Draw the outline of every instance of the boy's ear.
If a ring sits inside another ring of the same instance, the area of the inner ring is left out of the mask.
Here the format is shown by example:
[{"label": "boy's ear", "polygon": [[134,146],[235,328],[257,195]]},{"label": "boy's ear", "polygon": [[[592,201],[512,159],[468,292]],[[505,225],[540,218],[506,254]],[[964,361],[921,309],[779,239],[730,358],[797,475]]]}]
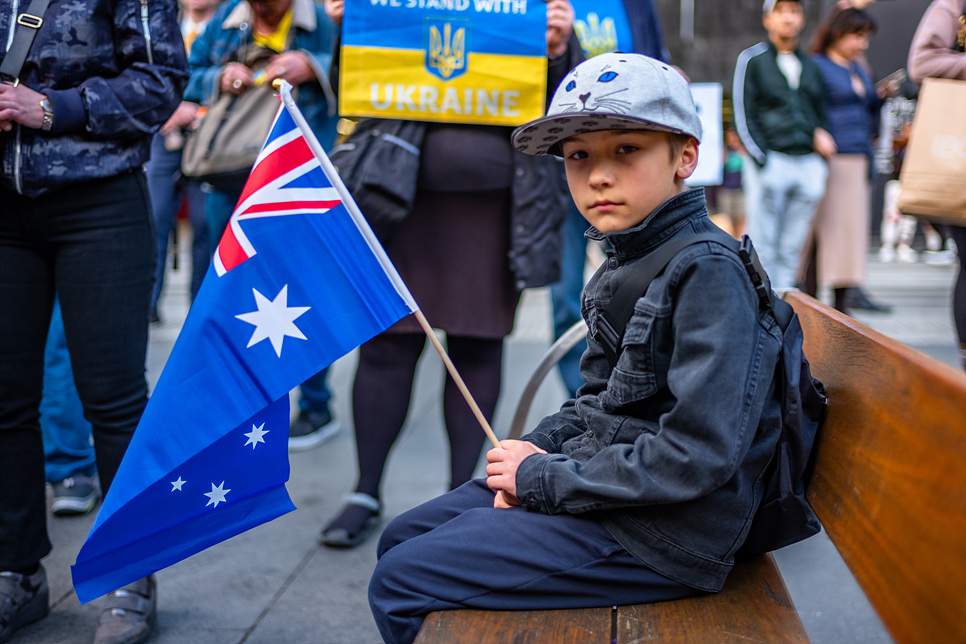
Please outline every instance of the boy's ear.
[{"label": "boy's ear", "polygon": [[695,170],[698,162],[698,141],[690,136],[681,148],[677,161],[676,177],[681,180],[685,180],[691,176]]}]

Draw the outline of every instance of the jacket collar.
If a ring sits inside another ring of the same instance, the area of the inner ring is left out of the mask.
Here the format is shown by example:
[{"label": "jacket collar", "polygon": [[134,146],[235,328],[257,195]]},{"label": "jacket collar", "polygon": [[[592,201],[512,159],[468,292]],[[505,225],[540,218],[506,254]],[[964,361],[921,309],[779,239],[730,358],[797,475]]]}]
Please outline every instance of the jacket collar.
[{"label": "jacket collar", "polygon": [[604,234],[591,226],[586,235],[590,239],[608,241],[613,248],[614,254],[621,262],[632,260],[643,256],[675,235],[692,220],[708,214],[705,205],[705,194],[703,188],[693,188],[671,198],[656,209],[641,223],[627,230]]},{"label": "jacket collar", "polygon": [[[313,5],[313,0],[292,0],[292,7],[293,13],[292,26],[301,30],[310,32],[315,31],[317,24],[316,14]],[[241,29],[251,24],[251,8],[246,0],[242,0],[228,14],[222,24],[223,29]]]}]

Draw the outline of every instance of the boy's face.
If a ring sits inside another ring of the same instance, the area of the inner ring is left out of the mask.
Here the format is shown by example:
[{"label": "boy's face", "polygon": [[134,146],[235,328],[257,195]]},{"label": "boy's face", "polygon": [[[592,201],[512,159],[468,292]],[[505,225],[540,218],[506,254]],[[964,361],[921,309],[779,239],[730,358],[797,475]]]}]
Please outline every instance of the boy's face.
[{"label": "boy's face", "polygon": [[667,134],[662,132],[634,130],[608,130],[576,135],[561,142],[569,188],[577,208],[588,222],[602,233],[626,230],[641,223],[659,206],[669,199],[685,190],[684,180],[692,174],[697,163],[697,142],[691,137],[681,150],[673,154]]},{"label": "boy's face", "polygon": [[762,16],[763,24],[769,36],[772,41],[793,41],[797,39],[805,27],[805,16],[800,3],[796,1],[779,0],[770,12]]}]

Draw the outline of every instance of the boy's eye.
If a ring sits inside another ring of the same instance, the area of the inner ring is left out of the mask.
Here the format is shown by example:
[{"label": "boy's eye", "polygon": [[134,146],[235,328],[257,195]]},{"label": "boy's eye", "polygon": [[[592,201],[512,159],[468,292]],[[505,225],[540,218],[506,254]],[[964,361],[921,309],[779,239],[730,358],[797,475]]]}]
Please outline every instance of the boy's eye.
[{"label": "boy's eye", "polygon": [[631,144],[624,144],[620,145],[617,151],[620,154],[627,154],[632,153],[638,150],[638,146]]},{"label": "boy's eye", "polygon": [[575,150],[565,156],[566,160],[580,160],[586,158],[587,154],[582,150]]},{"label": "boy's eye", "polygon": [[566,91],[572,91],[576,86],[576,82],[572,79],[566,86]]},{"label": "boy's eye", "polygon": [[598,82],[609,82],[617,78],[618,74],[613,71],[604,72],[598,79]]}]

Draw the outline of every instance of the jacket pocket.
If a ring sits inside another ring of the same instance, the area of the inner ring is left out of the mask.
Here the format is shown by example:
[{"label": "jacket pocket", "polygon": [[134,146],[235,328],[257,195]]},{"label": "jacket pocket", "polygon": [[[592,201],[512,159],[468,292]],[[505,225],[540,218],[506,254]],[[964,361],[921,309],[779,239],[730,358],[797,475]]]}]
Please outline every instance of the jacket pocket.
[{"label": "jacket pocket", "polygon": [[655,372],[654,337],[657,318],[650,312],[643,312],[637,307],[633,316],[626,326],[622,344],[623,350],[615,368],[611,374],[608,384],[608,390],[614,403],[619,406],[626,406],[643,400],[655,394],[658,389],[658,380]]}]

